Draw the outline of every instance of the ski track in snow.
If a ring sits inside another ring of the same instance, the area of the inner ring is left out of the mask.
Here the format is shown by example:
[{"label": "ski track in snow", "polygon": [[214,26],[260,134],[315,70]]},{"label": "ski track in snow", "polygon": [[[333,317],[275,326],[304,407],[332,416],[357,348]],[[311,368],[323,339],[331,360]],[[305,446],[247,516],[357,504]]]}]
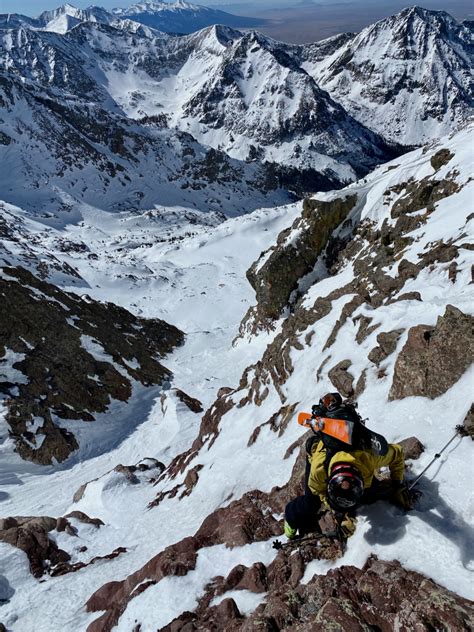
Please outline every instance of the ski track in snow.
[{"label": "ski track in snow", "polygon": [[[190,446],[198,431],[200,417],[190,412],[165,384],[163,388],[136,388],[128,405],[117,404],[95,422],[93,434],[79,435],[83,459],[74,458],[57,468],[46,468],[22,462],[13,452],[2,412],[0,416],[0,515],[63,515],[75,508],[106,522],[99,530],[77,523],[79,540],[57,534],[58,543],[79,560],[78,545],[86,543],[91,555],[104,555],[121,545],[129,551],[112,561],[100,562],[75,573],[39,582],[30,575],[24,553],[0,543],[0,599],[10,599],[0,607],[0,617],[12,631],[61,632],[83,630],[99,613],[86,613],[83,606],[90,595],[106,582],[125,578],[170,544],[194,533],[208,513],[255,488],[265,491],[287,482],[296,458],[283,459],[286,449],[302,433],[297,424],[290,424],[281,440],[265,426],[253,446],[247,447],[248,435],[282,405],[273,389],[261,407],[234,408],[224,417],[219,434],[211,450],[203,450],[190,465],[202,464],[198,482],[191,495],[180,500],[168,498],[151,511],[145,508],[158,492],[182,482],[187,472],[168,483],[130,485],[111,471],[119,463],[131,465],[148,456],[167,462]],[[87,206],[79,209],[82,221],[45,233],[45,253],[59,235],[74,241],[85,241],[97,259],[72,251],[57,256],[78,270],[86,286],[68,285],[69,290],[117,303],[142,316],[164,318],[187,333],[187,342],[163,361],[175,374],[173,385],[210,406],[220,386],[236,386],[244,368],[258,360],[274,333],[233,342],[239,323],[255,297],[244,275],[249,266],[301,212],[301,203],[275,209],[266,209],[221,223],[189,225],[183,221],[176,232],[183,240],[159,242],[156,238],[163,229],[164,215],[154,230],[152,218],[107,214]],[[471,440],[459,438],[420,482],[424,495],[419,507],[408,515],[383,502],[359,511],[358,527],[343,558],[335,564],[316,560],[308,566],[304,580],[342,564],[362,566],[371,552],[385,559],[399,559],[406,567],[424,573],[463,596],[473,599],[474,557],[473,543],[474,499],[467,486],[473,472]],[[425,444],[426,452],[413,464],[410,476],[420,472],[452,435],[454,426],[463,421],[474,377],[469,371],[447,393],[433,401],[418,396],[387,403],[396,353],[382,364],[387,376],[380,380],[371,372],[358,405],[370,426],[393,442],[414,434]],[[276,554],[270,540],[227,551],[222,545],[200,550],[196,569],[184,577],[168,577],[132,600],[115,629],[129,631],[137,618],[144,632],[156,630],[186,609],[193,609],[206,583],[216,574],[227,574],[237,563],[270,562]],[[377,332],[423,323],[434,324],[449,302],[472,314],[472,293],[468,288],[469,254],[459,259],[460,272],[454,285],[438,267],[432,275],[426,270],[402,291],[420,291],[424,302],[384,306],[371,313],[381,325],[358,349],[353,346],[355,324],[348,318],[330,352],[334,364],[349,357],[357,371],[367,365],[366,354],[375,344]],[[299,409],[308,409],[331,384],[327,380],[315,385],[314,372],[324,358],[322,347],[349,296],[334,302],[332,312],[316,323],[310,350],[291,353],[297,369],[283,386],[290,402],[298,402]],[[417,180],[433,172],[421,150],[393,162],[401,167],[389,171],[383,166],[361,183],[352,184],[364,200],[363,216],[381,224],[387,212],[379,201],[383,191],[411,175]],[[435,214],[427,230],[419,228],[409,256],[415,258],[431,241],[459,235],[470,195],[467,188],[439,203],[444,212]],[[351,279],[351,268],[308,289],[305,299],[308,305]],[[469,164],[471,137],[467,132],[442,146],[456,146],[456,165]],[[235,597],[243,612],[251,612],[264,597],[241,592],[223,595]],[[98,477],[75,504],[71,498],[79,486]],[[30,230],[44,231],[44,227],[28,219]],[[181,213],[170,219],[170,238]],[[406,341],[406,331],[398,343],[398,352]],[[110,428],[114,428],[114,441],[109,443]],[[322,200],[338,194],[320,194]]]}]

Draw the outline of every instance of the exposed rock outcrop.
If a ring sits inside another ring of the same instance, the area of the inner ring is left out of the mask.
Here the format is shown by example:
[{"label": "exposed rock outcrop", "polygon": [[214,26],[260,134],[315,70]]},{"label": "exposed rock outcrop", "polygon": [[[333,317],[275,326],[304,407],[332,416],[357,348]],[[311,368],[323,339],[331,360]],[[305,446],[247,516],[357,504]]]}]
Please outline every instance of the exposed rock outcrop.
[{"label": "exposed rock outcrop", "polygon": [[251,574],[257,581],[245,579],[250,576],[249,569],[235,568],[228,577],[225,586],[257,592],[268,591],[265,600],[249,617],[243,617],[234,601],[228,598],[216,606],[198,609],[195,613],[186,612],[158,632],[165,632],[223,630],[246,632],[257,630],[304,632],[309,630],[317,632],[338,632],[378,630],[390,632],[396,629],[411,630],[438,630],[468,632],[474,624],[474,604],[437,584],[418,573],[404,569],[399,562],[378,560],[375,556],[370,557],[362,569],[347,565],[331,570],[325,575],[316,575],[306,584],[299,583],[300,571],[308,563],[301,551],[284,561],[282,552],[269,567],[252,567]]},{"label": "exposed rock outcrop", "polygon": [[265,322],[277,319],[288,303],[292,292],[297,289],[299,279],[311,271],[318,258],[324,251],[333,232],[346,218],[357,202],[357,195],[352,195],[330,201],[322,201],[309,198],[305,200],[302,216],[295,221],[291,227],[280,234],[276,246],[261,255],[247,272],[247,277],[256,293],[258,312],[258,318]]},{"label": "exposed rock outcrop", "polygon": [[145,385],[159,384],[171,377],[171,373],[158,360],[183,341],[183,334],[176,328],[160,320],[146,320],[135,317],[125,309],[109,303],[102,303],[62,291],[56,287],[39,279],[23,268],[4,268],[5,275],[0,281],[0,391],[7,395],[7,419],[19,453],[23,458],[43,464],[64,460],[79,446],[73,433],[55,424],[53,416],[67,420],[94,421],[94,414],[106,411],[112,399],[127,401],[131,394],[133,379]]},{"label": "exposed rock outcrop", "polygon": [[393,400],[416,395],[433,399],[445,393],[449,388],[455,384],[471,364],[474,353],[473,330],[474,318],[455,307],[448,305],[443,316],[439,317],[435,326],[419,325],[410,329],[408,333],[408,338],[395,363],[393,380],[389,395],[389,399]]},{"label": "exposed rock outcrop", "polygon": [[[70,562],[71,556],[65,551],[58,547],[55,541],[48,536],[51,531],[64,532],[73,537],[78,533],[76,529],[69,520],[73,519],[99,527],[103,524],[102,520],[91,518],[82,512],[71,512],[68,516],[56,518],[46,516],[32,517],[8,517],[0,520],[0,541],[16,547],[26,553],[30,566],[31,573],[36,577],[41,577],[46,572],[51,575],[62,574],[76,570]],[[87,564],[81,563],[81,567]]]}]

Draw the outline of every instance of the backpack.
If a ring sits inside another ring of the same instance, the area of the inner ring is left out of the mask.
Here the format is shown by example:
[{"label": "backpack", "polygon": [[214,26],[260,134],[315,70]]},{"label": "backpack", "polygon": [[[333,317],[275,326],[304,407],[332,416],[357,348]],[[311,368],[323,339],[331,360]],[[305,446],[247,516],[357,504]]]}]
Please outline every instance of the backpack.
[{"label": "backpack", "polygon": [[[353,422],[352,443],[348,444],[336,438],[322,432],[316,433],[315,439],[322,442],[326,450],[325,467],[328,471],[329,464],[333,456],[339,451],[350,452],[357,450],[369,450],[375,453],[380,454],[386,453],[388,447],[384,438],[366,428],[365,423],[357,411],[355,405],[347,402],[341,402],[340,405],[329,410],[319,407],[318,414],[325,417],[335,419],[342,419]],[[374,445],[374,440],[378,441],[378,446]]]}]

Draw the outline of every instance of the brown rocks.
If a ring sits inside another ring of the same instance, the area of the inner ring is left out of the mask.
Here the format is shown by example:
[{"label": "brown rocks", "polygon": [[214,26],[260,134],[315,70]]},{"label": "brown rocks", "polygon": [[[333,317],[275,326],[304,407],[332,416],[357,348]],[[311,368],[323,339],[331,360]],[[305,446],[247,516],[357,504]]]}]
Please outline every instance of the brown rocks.
[{"label": "brown rocks", "polygon": [[203,407],[201,402],[195,398],[192,397],[180,389],[175,390],[176,395],[180,401],[186,405],[191,411],[197,414],[203,412]]},{"label": "brown rocks", "polygon": [[422,443],[415,437],[410,437],[397,442],[402,447],[403,453],[405,460],[415,460],[419,458],[425,449]]},{"label": "brown rocks", "polygon": [[240,499],[223,508],[217,509],[205,519],[195,535],[201,546],[209,546],[224,543],[230,548],[268,539],[281,533],[281,527],[277,520],[271,515],[265,515],[269,508],[267,495],[257,491],[247,493]]},{"label": "brown rocks", "polygon": [[[62,517],[55,518],[46,516],[34,517],[10,517],[0,520],[0,540],[18,548],[26,553],[30,566],[31,573],[38,578],[47,572],[51,575],[62,574],[76,570],[70,562],[70,557],[68,553],[58,547],[48,534],[53,531],[64,532],[73,537],[77,535],[77,531],[71,524],[68,518],[74,518],[82,522],[93,524],[98,527],[104,524],[100,519],[91,518],[82,512],[76,511]],[[81,563],[81,567],[87,564]]]},{"label": "brown rocks", "polygon": [[446,165],[454,156],[448,148],[443,148],[437,152],[431,157],[430,161],[431,165],[435,171],[438,171],[441,167]]},{"label": "brown rocks", "polygon": [[328,373],[328,377],[338,392],[345,398],[351,397],[354,393],[353,383],[354,377],[348,370],[352,363],[350,360],[343,360],[333,367]]},{"label": "brown rocks", "polygon": [[56,528],[57,522],[56,518],[46,517],[14,517],[6,519],[3,523],[3,529],[0,528],[0,541],[13,545],[26,553],[30,566],[31,573],[36,577],[41,577],[45,571],[46,564],[53,565],[68,561],[70,557],[67,553],[59,548],[56,543],[49,539],[48,533]]},{"label": "brown rocks", "polygon": [[463,427],[468,435],[474,440],[474,403],[472,403],[464,419],[463,423]]},{"label": "brown rocks", "polygon": [[389,395],[389,399],[393,400],[416,395],[424,396],[433,399],[445,393],[463,374],[469,367],[472,361],[474,348],[472,332],[474,321],[473,317],[465,314],[457,308],[448,304],[444,315],[439,317],[435,327],[423,325],[419,325],[410,329],[408,335],[408,339],[400,353],[395,364],[393,380]]},{"label": "brown rocks", "polygon": [[404,330],[402,329],[398,329],[387,332],[382,332],[377,335],[377,341],[379,345],[371,350],[368,355],[368,359],[377,366],[390,355],[395,351],[399,339]]},{"label": "brown rocks", "polygon": [[436,202],[457,192],[460,188],[457,182],[451,179],[435,180],[427,177],[420,181],[415,181],[404,184],[405,193],[401,198],[394,203],[391,214],[393,219],[405,213],[412,213],[425,208],[429,211],[432,211]]}]

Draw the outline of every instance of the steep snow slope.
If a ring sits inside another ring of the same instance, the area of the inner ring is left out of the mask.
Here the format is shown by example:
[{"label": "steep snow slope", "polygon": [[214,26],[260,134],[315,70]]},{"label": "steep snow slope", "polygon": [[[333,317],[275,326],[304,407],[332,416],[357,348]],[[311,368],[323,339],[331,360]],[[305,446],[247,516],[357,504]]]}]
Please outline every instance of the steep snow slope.
[{"label": "steep snow slope", "polygon": [[394,16],[380,21],[347,40],[335,38],[306,47],[303,66],[322,88],[328,91],[334,100],[343,105],[354,118],[385,137],[404,145],[419,144],[448,133],[464,120],[467,113],[472,112],[474,100],[472,67],[474,46],[471,24],[456,22],[447,12],[431,11],[418,7],[411,7]]},{"label": "steep snow slope", "polygon": [[[230,343],[252,295],[248,286],[242,295],[244,269],[273,243],[280,228],[289,228],[299,208],[283,209],[274,217],[268,210],[232,220],[176,244],[174,253],[165,245],[174,267],[174,278],[193,288],[185,304],[174,301],[172,283],[159,295],[149,292],[150,277],[132,286],[111,269],[104,252],[96,265],[73,251],[63,255],[103,298],[128,301],[131,290],[136,292],[135,304],[147,315],[160,315],[163,294],[168,291],[167,318],[190,332],[194,322],[197,334],[169,362],[177,384],[208,404],[220,386],[235,386],[220,393],[198,433],[195,414],[181,407],[173,392],[163,394],[163,401],[130,411],[145,420],[135,433],[109,454],[62,472],[42,474],[12,464],[3,475],[10,484],[2,504],[2,515],[47,513],[61,516],[69,509],[79,509],[104,520],[105,526],[98,529],[78,525],[78,539],[60,533],[52,536],[78,560],[108,553],[122,545],[128,552],[62,577],[49,577],[41,584],[29,576],[24,554],[5,544],[0,545],[9,602],[3,606],[3,621],[13,629],[82,630],[102,613],[84,611],[83,605],[91,592],[107,581],[121,581],[169,544],[194,534],[206,517],[252,490],[267,492],[289,480],[296,454],[288,448],[302,436],[289,411],[308,408],[325,391],[334,387],[328,372],[343,359],[352,362],[345,370],[356,380],[364,372],[366,385],[359,393],[359,407],[372,426],[393,441],[416,433],[428,450],[413,467],[412,475],[421,470],[462,421],[469,404],[465,397],[473,376],[467,372],[438,396],[389,397],[399,357],[408,340],[408,329],[421,323],[433,327],[449,303],[466,314],[473,314],[470,275],[473,251],[467,246],[472,189],[470,162],[473,129],[468,128],[455,136],[401,158],[342,191],[319,195],[320,202],[357,195],[357,203],[349,217],[357,231],[329,276],[322,275],[317,261],[318,283],[308,277],[300,285],[300,298],[291,317],[275,322],[275,331]],[[470,439],[459,439],[420,485],[425,494],[419,507],[408,516],[382,502],[361,511],[357,529],[343,558],[336,563],[362,565],[371,550],[383,559],[397,559],[464,596],[472,598],[472,555],[469,547],[473,508],[459,479],[472,455]],[[183,565],[180,576],[161,578],[150,564],[133,599],[134,579],[119,591],[108,587],[108,600],[96,599],[106,618],[97,629],[108,630],[115,619],[121,631],[140,624],[143,630],[156,630],[186,610],[194,610],[206,584],[216,575],[226,576],[236,564],[270,563],[276,554],[271,548],[271,531],[275,527],[274,509],[261,513],[270,530],[248,530],[232,550],[222,543],[198,548],[196,569]],[[155,486],[142,477],[132,486],[118,472],[105,473],[119,462],[131,464],[148,455],[169,460],[190,446],[194,438],[194,450],[174,463]],[[160,265],[160,248],[122,238],[123,264]],[[379,333],[402,329],[394,350],[377,363],[366,359],[379,341]],[[223,314],[204,300],[219,296],[219,283],[210,283],[212,267],[227,286],[224,298],[242,306]],[[243,591],[231,592],[242,611],[249,612],[268,597]],[[307,567],[304,581],[331,568],[332,563],[318,560]],[[93,214],[85,226],[72,229],[71,241],[93,234]],[[213,267],[230,255],[237,280],[229,282],[225,277],[229,267]],[[93,248],[106,250],[115,229],[111,224]],[[72,505],[71,495],[81,483],[96,479]],[[285,248],[296,238],[294,229],[286,234]],[[246,363],[251,365],[237,388],[237,379]],[[435,192],[437,197],[417,197],[417,191]],[[206,275],[195,275],[196,267],[205,264]],[[352,301],[364,286],[360,301]],[[358,335],[365,322],[365,337]],[[147,511],[146,504],[159,500]],[[253,244],[247,253],[242,245]]]}]

